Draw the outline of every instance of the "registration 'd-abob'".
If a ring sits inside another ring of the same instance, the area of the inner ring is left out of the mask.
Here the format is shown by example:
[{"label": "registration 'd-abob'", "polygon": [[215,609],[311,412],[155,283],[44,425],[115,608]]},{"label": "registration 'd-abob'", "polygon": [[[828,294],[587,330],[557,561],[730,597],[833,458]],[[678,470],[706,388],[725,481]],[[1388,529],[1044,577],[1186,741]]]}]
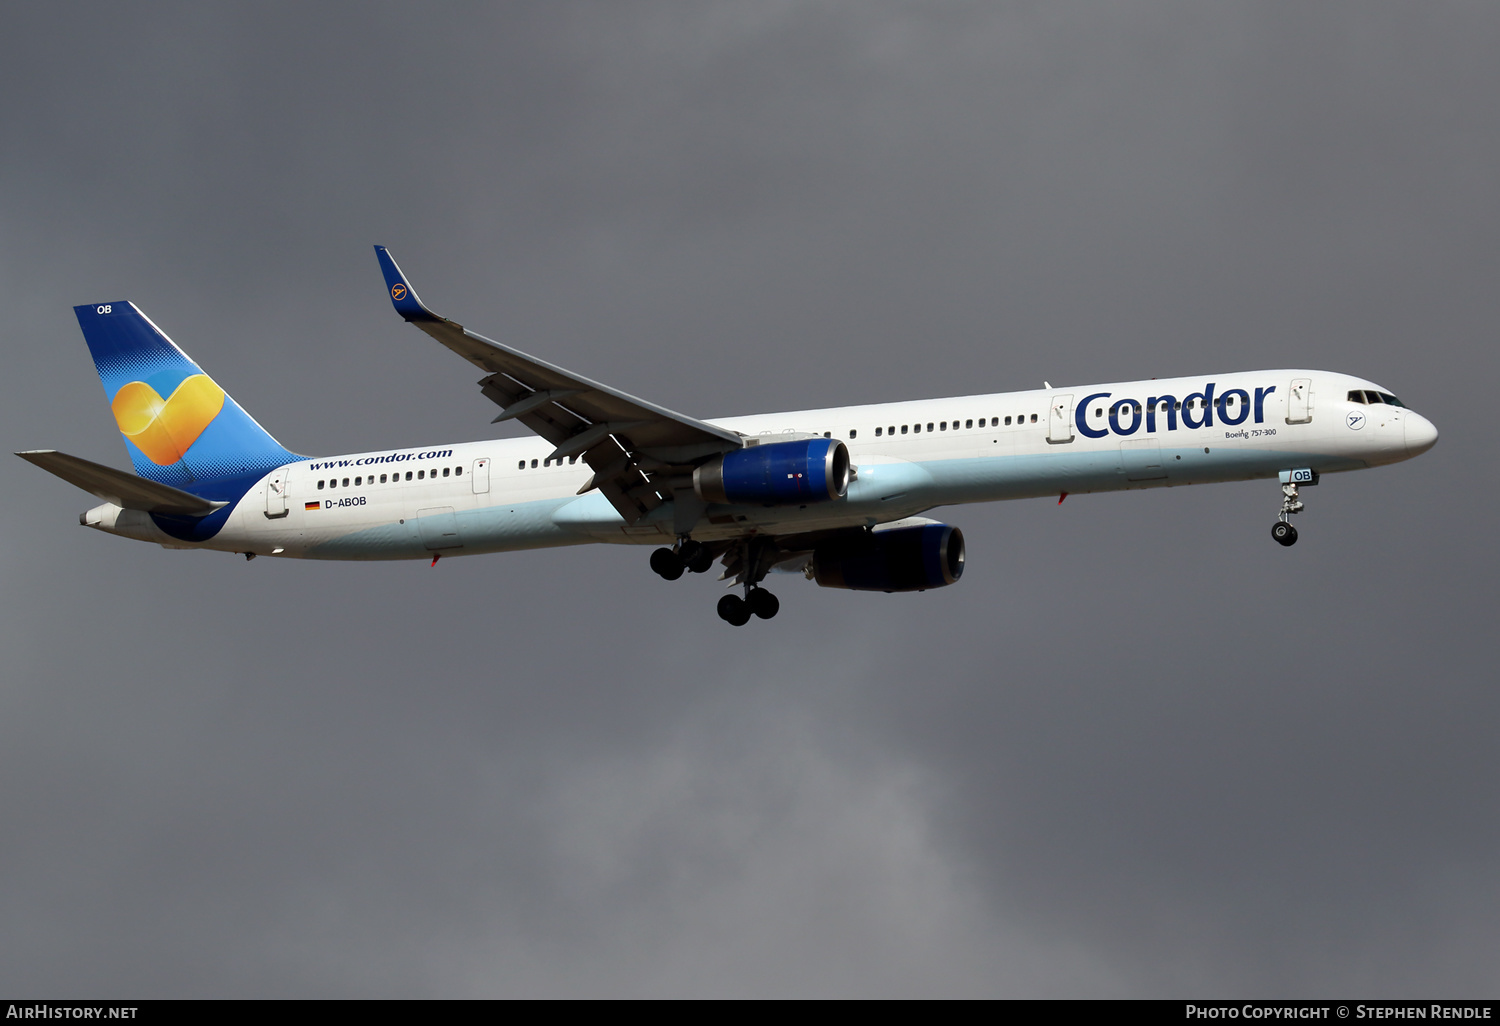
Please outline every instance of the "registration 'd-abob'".
[{"label": "registration 'd-abob'", "polygon": [[1271,536],[1284,547],[1298,541],[1291,517],[1303,511],[1303,490],[1327,474],[1399,462],[1429,450],[1439,437],[1435,426],[1379,384],[1343,373],[1279,369],[1121,382],[713,419],[681,415],[485,338],[429,310],[383,246],[375,249],[396,313],[481,370],[480,393],[501,409],[494,422],[517,421],[535,435],[313,458],[289,452],[131,302],[78,305],[76,314],[136,472],[132,474],[48,449],[17,454],[104,501],[79,517],[85,527],[170,547],[322,560],[426,559],[598,542],[654,546],[649,566],[667,581],[722,565],[718,615],[733,626],[776,615],[780,603],[762,584],[770,571],[799,573],[825,587],[881,592],[918,591],[955,584],[965,571],[961,530],[923,515],[939,507],[991,501],[1259,479],[1278,481],[1281,505]]}]

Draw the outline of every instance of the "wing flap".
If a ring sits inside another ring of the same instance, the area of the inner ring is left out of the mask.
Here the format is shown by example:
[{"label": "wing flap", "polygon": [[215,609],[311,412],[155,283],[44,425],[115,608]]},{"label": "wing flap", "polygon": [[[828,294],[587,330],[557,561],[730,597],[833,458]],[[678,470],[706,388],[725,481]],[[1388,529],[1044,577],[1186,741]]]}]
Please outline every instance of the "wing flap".
[{"label": "wing flap", "polygon": [[743,447],[743,439],[736,433],[671,411],[497,343],[432,312],[421,302],[384,246],[374,247],[396,312],[446,347],[488,373],[479,383],[483,394],[503,409],[497,421],[514,419],[555,446],[551,459],[581,454],[597,473],[623,453],[630,461],[620,472],[598,476],[598,486],[629,524],[671,496],[664,477],[648,467],[690,466],[695,462]]}]

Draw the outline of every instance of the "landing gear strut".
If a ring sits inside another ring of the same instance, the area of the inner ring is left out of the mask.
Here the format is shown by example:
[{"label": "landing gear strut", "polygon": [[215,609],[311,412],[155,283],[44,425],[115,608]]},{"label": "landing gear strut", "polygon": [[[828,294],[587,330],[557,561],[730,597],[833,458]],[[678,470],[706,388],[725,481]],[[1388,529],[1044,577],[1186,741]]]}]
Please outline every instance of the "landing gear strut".
[{"label": "landing gear strut", "polygon": [[1274,540],[1284,546],[1290,546],[1296,543],[1298,536],[1297,530],[1289,521],[1289,515],[1303,512],[1304,504],[1298,497],[1298,483],[1287,480],[1282,486],[1283,501],[1280,515],[1271,532]]},{"label": "landing gear strut", "polygon": [[[744,596],[729,594],[723,596],[716,605],[719,617],[733,626],[743,626],[753,617],[769,620],[779,613],[780,603],[776,596],[759,586],[776,557],[776,549],[764,540],[747,538],[736,543],[725,555],[726,571],[721,580],[732,579],[744,587]],[[652,570],[666,580],[678,580],[685,572],[704,573],[712,567],[716,554],[711,547],[684,535],[673,548],[662,547],[653,551],[649,560]]]}]

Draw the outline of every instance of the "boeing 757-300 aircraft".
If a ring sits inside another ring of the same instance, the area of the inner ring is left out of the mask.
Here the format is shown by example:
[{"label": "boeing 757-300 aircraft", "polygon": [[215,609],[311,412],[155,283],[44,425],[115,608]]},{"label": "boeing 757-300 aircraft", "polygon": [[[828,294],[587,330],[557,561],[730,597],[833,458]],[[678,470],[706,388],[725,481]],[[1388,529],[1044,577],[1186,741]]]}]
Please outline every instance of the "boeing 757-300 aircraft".
[{"label": "boeing 757-300 aircraft", "polygon": [[422,559],[594,542],[656,546],[649,566],[668,581],[721,564],[731,590],[718,603],[719,617],[736,626],[776,615],[780,602],[761,584],[771,570],[798,572],[826,587],[891,593],[954,585],[965,570],[961,530],[921,515],[937,507],[987,501],[1254,479],[1279,479],[1282,505],[1271,535],[1286,547],[1298,540],[1289,518],[1304,509],[1299,490],[1324,474],[1404,461],[1434,446],[1439,432],[1382,386],[1346,374],[1287,368],[702,420],[679,414],[496,343],[428,310],[384,247],[375,247],[395,312],[481,370],[480,392],[501,409],[494,422],[517,420],[536,436],[310,458],[287,451],[131,302],[85,305],[74,308],[137,474],[133,475],[48,449],[17,454],[105,501],[79,517],[86,527],[171,547],[326,560]]}]

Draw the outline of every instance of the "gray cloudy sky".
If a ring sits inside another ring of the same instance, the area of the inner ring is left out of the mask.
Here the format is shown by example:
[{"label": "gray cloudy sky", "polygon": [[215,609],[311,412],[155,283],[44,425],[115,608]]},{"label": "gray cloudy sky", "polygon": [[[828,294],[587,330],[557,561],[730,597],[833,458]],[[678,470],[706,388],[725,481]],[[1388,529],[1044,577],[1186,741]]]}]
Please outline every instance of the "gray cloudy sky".
[{"label": "gray cloudy sky", "polygon": [[0,424],[8,449],[49,447],[128,466],[70,305],[132,298],[291,449],[325,453],[484,437],[492,413],[467,366],[392,315],[370,247],[387,243],[433,307],[494,337],[673,408],[704,416],[1257,367],[1310,366],[1368,375],[1438,422],[1442,443],[1413,463],[1323,480],[1288,551],[1269,539],[1278,490],[1258,483],[949,509],[970,543],[962,584],[918,596],[852,595],[783,578],[781,617],[737,631],[716,620],[710,581],[656,579],[642,550],[598,547],[388,565],[320,564],[165,551],[78,528],[88,497],[12,457],[0,495],[4,673],[0,694],[0,990],[13,995],[508,996],[528,995],[1495,996],[1500,935],[1496,482],[1488,393],[1500,370],[1500,7],[1484,3],[638,4],[11,5],[0,45],[0,276],[9,300]]}]

